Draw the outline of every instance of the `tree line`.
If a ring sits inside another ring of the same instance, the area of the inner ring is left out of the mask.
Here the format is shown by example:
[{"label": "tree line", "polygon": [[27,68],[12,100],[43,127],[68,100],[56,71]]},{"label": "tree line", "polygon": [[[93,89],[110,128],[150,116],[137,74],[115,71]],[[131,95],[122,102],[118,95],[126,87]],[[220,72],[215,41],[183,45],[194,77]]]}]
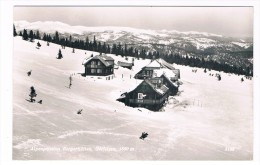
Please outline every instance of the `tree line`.
[{"label": "tree line", "polygon": [[138,59],[140,58],[145,59],[156,59],[161,58],[170,63],[174,63],[187,66],[203,68],[211,69],[228,73],[232,73],[240,75],[253,76],[253,71],[252,67],[248,66],[244,69],[242,66],[238,66],[222,63],[212,60],[205,60],[203,57],[199,58],[186,55],[181,55],[177,53],[165,54],[161,54],[157,51],[148,51],[144,49],[138,49],[133,47],[126,44],[116,43],[110,45],[104,42],[97,41],[95,35],[91,41],[87,35],[85,40],[78,39],[74,39],[71,35],[67,38],[68,37],[60,37],[59,33],[57,30],[53,36],[49,34],[43,33],[42,38],[38,30],[35,32],[31,30],[29,32],[25,29],[17,34],[15,27],[13,25],[14,31],[14,36],[20,35],[25,40],[33,41],[35,39],[43,40],[48,42],[55,43],[60,45],[64,48],[69,47],[73,48],[73,53],[75,52],[74,48],[79,49],[94,51],[102,53],[109,53],[117,55],[134,57]]}]

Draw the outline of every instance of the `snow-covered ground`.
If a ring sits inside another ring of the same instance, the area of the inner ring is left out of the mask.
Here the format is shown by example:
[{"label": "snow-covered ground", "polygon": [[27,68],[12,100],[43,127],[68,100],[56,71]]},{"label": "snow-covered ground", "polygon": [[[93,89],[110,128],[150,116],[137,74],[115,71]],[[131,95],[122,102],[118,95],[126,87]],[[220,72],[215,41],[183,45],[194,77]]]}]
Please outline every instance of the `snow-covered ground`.
[{"label": "snow-covered ground", "polygon": [[[221,73],[222,80],[218,82],[216,76],[209,76],[209,73],[218,73],[214,71],[203,72],[203,69],[198,69],[197,73],[192,72],[193,68],[177,65],[173,65],[181,71],[181,80],[183,84],[180,88],[181,94],[170,99],[163,112],[151,112],[145,109],[128,107],[116,100],[123,92],[130,91],[141,81],[132,78],[143,66],[148,64],[151,60],[135,60],[133,71],[121,67],[115,70],[115,79],[107,80],[103,77],[81,77],[79,73],[84,73],[83,60],[95,52],[74,49],[76,53],[72,53],[72,48],[61,49],[64,58],[60,60],[56,59],[60,46],[51,43],[47,47],[46,42],[40,41],[42,48],[36,49],[37,40],[33,43],[24,41],[19,37],[14,37],[13,70],[13,159],[40,159],[115,160],[252,160],[253,153],[253,81],[245,79],[241,84],[241,76],[232,75]],[[43,104],[31,103],[27,101],[31,86],[35,87],[37,95],[36,100],[43,100]],[[139,137],[143,131],[148,132],[149,136],[144,140],[140,140]],[[70,74],[73,74],[72,89],[68,88]],[[120,56],[111,55],[116,61],[120,60]],[[26,73],[32,69],[32,74],[29,78]],[[78,109],[83,109],[82,114],[77,114]]]}]

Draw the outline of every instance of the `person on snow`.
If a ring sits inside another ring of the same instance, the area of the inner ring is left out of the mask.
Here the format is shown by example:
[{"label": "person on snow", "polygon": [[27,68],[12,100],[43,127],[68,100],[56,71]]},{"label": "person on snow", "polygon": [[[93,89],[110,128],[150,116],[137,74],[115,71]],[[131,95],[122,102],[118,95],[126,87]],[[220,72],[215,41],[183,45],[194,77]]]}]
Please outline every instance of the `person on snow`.
[{"label": "person on snow", "polygon": [[31,69],[28,73],[27,71],[27,75],[30,76],[32,71]]},{"label": "person on snow", "polygon": [[38,40],[37,47],[41,47],[41,44],[39,42]]},{"label": "person on snow", "polygon": [[142,136],[141,134],[140,139],[144,140],[148,135],[148,133],[144,132],[142,132]]},{"label": "person on snow", "polygon": [[31,102],[35,102],[35,99],[32,99],[37,96],[36,92],[33,86],[31,86],[30,89],[31,91],[29,95],[30,96],[30,100]]},{"label": "person on snow", "polygon": [[81,109],[77,111],[77,114],[81,114],[83,110],[84,109]]},{"label": "person on snow", "polygon": [[69,88],[71,88],[72,84],[72,76],[70,74],[69,81],[70,81]]}]

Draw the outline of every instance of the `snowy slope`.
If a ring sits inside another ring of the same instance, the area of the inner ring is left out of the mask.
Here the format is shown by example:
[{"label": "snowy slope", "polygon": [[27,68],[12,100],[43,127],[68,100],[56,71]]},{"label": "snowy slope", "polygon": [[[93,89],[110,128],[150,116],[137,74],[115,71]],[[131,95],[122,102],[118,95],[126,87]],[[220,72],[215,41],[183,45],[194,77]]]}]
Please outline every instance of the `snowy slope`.
[{"label": "snowy slope", "polygon": [[[128,107],[116,100],[122,93],[132,89],[142,81],[131,79],[138,70],[148,64],[149,60],[136,60],[133,70],[122,68],[115,70],[115,77],[112,81],[101,77],[82,77],[77,73],[82,73],[84,69],[81,62],[95,52],[76,50],[73,54],[71,48],[62,49],[63,59],[59,60],[55,59],[61,46],[50,43],[50,47],[46,46],[46,42],[40,41],[42,48],[36,49],[36,43],[25,42],[19,37],[14,37],[13,71],[13,159],[44,159],[52,159],[113,160],[251,160],[253,155],[253,128],[252,81],[246,79],[242,84],[238,76],[221,73],[222,80],[218,82],[215,76],[208,76],[215,71],[205,73],[199,68],[197,73],[192,73],[192,68],[175,65],[181,72],[181,80],[183,84],[180,88],[181,94],[170,99],[168,105],[164,108],[165,112],[151,112],[142,108],[142,112],[135,108]],[[37,95],[36,100],[43,100],[43,104],[27,102],[30,86],[35,86]],[[138,138],[144,130],[150,135],[143,141]],[[67,89],[70,74],[74,74],[71,89]],[[32,69],[32,75],[28,78],[26,72]],[[78,109],[84,109],[81,115],[76,114]],[[118,61],[122,57],[110,55]]]}]

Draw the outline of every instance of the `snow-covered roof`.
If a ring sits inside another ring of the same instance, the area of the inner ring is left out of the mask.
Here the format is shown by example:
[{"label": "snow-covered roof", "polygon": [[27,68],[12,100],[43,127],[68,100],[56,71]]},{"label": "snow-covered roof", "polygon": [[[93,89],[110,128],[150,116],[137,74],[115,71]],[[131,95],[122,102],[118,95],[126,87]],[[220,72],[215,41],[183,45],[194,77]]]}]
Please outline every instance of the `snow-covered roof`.
[{"label": "snow-covered roof", "polygon": [[161,68],[163,69],[155,69],[154,72],[153,77],[159,77],[164,74],[169,78],[172,79],[170,78],[175,78],[177,76],[173,71],[166,68]]},{"label": "snow-covered roof", "polygon": [[157,60],[154,60],[147,65],[144,67],[159,67],[160,69],[161,65]]},{"label": "snow-covered roof", "polygon": [[167,86],[163,85],[159,86],[151,82],[152,79],[145,79],[144,81],[154,89],[158,94],[162,95],[166,93],[169,89]]},{"label": "snow-covered roof", "polygon": [[83,65],[87,64],[89,61],[93,59],[97,59],[101,61],[105,66],[107,66],[111,65],[111,62],[108,61],[114,61],[114,59],[113,58],[106,55],[97,55],[93,57],[89,57],[85,59],[84,60],[82,64]]},{"label": "snow-covered roof", "polygon": [[163,85],[159,88],[156,88],[154,89],[162,95],[166,93],[169,89],[167,86]]},{"label": "snow-covered roof", "polygon": [[168,81],[170,83],[174,86],[177,87],[179,87],[179,85],[175,82],[172,81],[171,78],[164,74],[163,73],[160,77],[164,76]]},{"label": "snow-covered roof", "polygon": [[158,59],[154,60],[144,67],[160,68],[167,68],[172,70],[176,69],[172,66],[173,65],[169,63],[162,59]]},{"label": "snow-covered roof", "polygon": [[165,94],[169,89],[168,87],[163,84],[161,86],[157,85],[151,81],[155,79],[153,78],[149,78],[151,79],[146,79],[142,81],[142,82],[135,86],[133,90],[131,91],[137,90],[135,89],[141,85],[141,84],[145,83],[149,85],[154,91],[161,95]]},{"label": "snow-covered roof", "polygon": [[173,70],[175,69],[172,64],[169,63],[162,59],[157,59],[157,60],[162,66],[167,68]]},{"label": "snow-covered roof", "polygon": [[134,65],[132,63],[122,62],[123,61],[118,61],[118,65],[121,66],[129,66],[130,67]]}]

